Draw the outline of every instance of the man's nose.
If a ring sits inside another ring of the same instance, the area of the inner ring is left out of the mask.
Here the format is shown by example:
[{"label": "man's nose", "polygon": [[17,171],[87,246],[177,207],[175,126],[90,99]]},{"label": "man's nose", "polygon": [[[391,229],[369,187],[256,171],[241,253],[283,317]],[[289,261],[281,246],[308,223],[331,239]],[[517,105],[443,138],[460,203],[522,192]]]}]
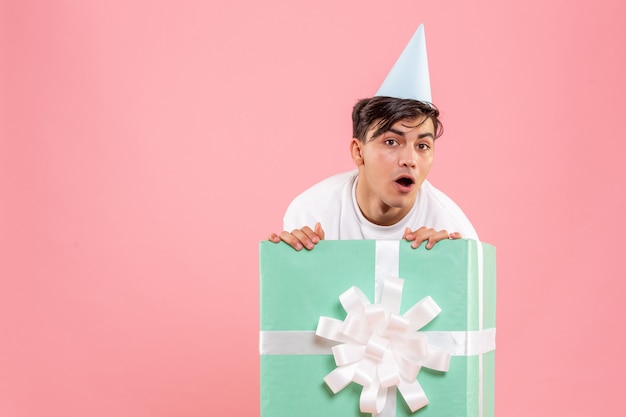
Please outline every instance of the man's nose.
[{"label": "man's nose", "polygon": [[416,157],[415,153],[411,147],[407,147],[401,151],[399,161],[399,165],[405,167],[403,166],[414,168],[416,165]]}]

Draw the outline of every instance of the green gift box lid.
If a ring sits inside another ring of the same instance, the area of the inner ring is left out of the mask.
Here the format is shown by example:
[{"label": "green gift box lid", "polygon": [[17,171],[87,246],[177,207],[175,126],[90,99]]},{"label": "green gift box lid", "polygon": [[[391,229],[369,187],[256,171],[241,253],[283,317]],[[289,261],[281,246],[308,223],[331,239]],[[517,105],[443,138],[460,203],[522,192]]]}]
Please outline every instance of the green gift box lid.
[{"label": "green gift box lid", "polygon": [[[414,250],[407,241],[322,241],[311,251],[296,251],[285,243],[260,242],[261,417],[312,416],[370,416],[359,411],[360,384],[352,383],[334,395],[322,379],[337,367],[331,352],[329,342],[314,335],[320,316],[326,316],[342,320],[347,316],[338,297],[352,286],[358,287],[372,303],[376,302],[381,274],[398,276],[404,280],[400,314],[425,297],[430,295],[442,310],[430,323],[419,330],[427,334],[435,332],[454,332],[459,333],[492,331],[495,339],[495,248],[488,244],[472,240],[447,240],[439,242],[428,251],[422,246]],[[448,372],[440,372],[422,368],[417,379],[428,397],[430,404],[412,413],[398,393],[395,405],[391,403],[383,412],[385,416],[469,416],[486,417],[493,416],[495,351],[490,350],[479,354],[453,354]],[[292,347],[282,339],[273,345],[265,342],[278,335],[303,339],[312,346],[300,350],[297,343]]]}]

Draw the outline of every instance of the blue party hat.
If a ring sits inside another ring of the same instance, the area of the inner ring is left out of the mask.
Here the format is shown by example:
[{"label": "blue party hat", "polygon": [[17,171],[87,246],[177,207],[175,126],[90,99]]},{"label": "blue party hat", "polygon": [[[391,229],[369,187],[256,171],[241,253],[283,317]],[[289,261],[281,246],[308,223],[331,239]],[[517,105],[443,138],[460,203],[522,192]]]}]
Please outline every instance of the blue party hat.
[{"label": "blue party hat", "polygon": [[432,102],[424,28],[423,24],[421,24],[405,48],[376,94],[376,96],[384,96],[413,99],[430,103]]}]

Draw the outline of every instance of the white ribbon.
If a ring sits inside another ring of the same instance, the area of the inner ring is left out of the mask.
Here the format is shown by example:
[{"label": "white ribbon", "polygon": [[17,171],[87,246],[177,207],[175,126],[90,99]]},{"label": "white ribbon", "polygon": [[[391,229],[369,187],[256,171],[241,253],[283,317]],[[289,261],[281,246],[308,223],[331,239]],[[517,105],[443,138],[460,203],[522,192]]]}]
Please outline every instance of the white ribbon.
[{"label": "white ribbon", "polygon": [[[261,355],[332,355],[332,347],[340,343],[316,337],[315,331],[261,331],[259,349]],[[472,356],[481,355],[495,350],[495,344],[496,328],[490,328],[479,331],[420,331],[428,339],[428,345],[443,351],[453,356]]]},{"label": "white ribbon", "polygon": [[323,379],[335,394],[352,382],[363,386],[360,401],[360,411],[366,413],[381,413],[387,400],[387,392],[390,387],[397,387],[413,413],[429,403],[425,393],[417,381],[417,376],[422,366],[445,372],[449,369],[450,354],[430,346],[427,337],[417,331],[431,321],[441,310],[431,297],[427,296],[417,303],[401,316],[399,312],[404,281],[399,278],[389,277],[383,282],[381,304],[372,304],[358,287],[352,287],[340,296],[340,301],[347,314],[346,319],[342,321],[327,317],[320,317],[316,333],[320,337],[340,343],[331,348],[337,367]]}]

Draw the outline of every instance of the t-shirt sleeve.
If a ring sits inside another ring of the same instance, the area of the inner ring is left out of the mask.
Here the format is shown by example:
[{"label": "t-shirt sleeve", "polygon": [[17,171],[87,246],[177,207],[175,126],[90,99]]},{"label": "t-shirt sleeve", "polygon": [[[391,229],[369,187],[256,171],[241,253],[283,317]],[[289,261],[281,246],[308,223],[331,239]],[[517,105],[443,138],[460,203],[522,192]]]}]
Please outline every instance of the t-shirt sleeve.
[{"label": "t-shirt sleeve", "polygon": [[283,229],[290,232],[295,229],[300,229],[307,225],[313,229],[316,223],[320,221],[324,227],[323,223],[326,218],[326,213],[328,210],[328,198],[329,200],[328,179],[311,187],[296,197],[290,204],[287,209],[283,218]]},{"label": "t-shirt sleeve", "polygon": [[315,219],[315,215],[312,211],[311,206],[307,203],[306,198],[302,198],[302,195],[295,198],[288,207],[283,218],[283,230],[290,232],[295,229],[300,229],[306,226],[313,228],[318,220]]},{"label": "t-shirt sleeve", "polygon": [[434,187],[430,186],[429,191],[439,208],[445,215],[447,219],[445,228],[450,232],[457,232],[461,233],[462,237],[468,239],[479,239],[476,231],[468,218],[457,204],[448,196]]},{"label": "t-shirt sleeve", "polygon": [[349,193],[351,181],[357,172],[348,172],[333,176],[311,187],[296,197],[290,204],[287,209],[283,218],[283,230],[290,232],[295,229],[300,229],[307,225],[313,229],[316,223],[320,222],[326,233],[326,238],[331,239],[337,234],[338,224],[342,210],[342,200],[345,199],[344,193]]}]

